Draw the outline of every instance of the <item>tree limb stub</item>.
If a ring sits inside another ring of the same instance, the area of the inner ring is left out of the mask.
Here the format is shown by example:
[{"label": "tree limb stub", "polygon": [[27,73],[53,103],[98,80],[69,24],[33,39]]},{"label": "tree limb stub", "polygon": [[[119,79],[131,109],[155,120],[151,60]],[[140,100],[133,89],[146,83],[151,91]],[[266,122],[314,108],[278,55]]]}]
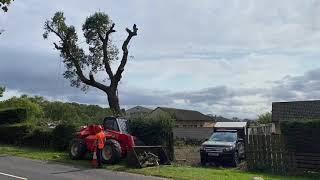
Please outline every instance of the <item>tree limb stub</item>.
[{"label": "tree limb stub", "polygon": [[108,52],[107,48],[108,48],[109,35],[114,32],[117,32],[114,29],[115,24],[113,23],[111,27],[106,33],[106,37],[104,39],[103,36],[99,33],[98,35],[103,44],[103,61],[105,69],[110,79],[113,79],[113,75],[114,77],[112,70],[110,66],[110,61],[108,57]]},{"label": "tree limb stub", "polygon": [[125,41],[124,41],[122,46],[123,54],[120,65],[119,66],[115,75],[115,79],[113,83],[112,84],[116,87],[121,79],[122,75],[121,75],[124,70],[124,68],[127,62],[128,54],[128,45],[132,37],[137,36],[138,27],[137,29],[136,24],[133,25],[133,30],[126,28],[126,30],[128,33],[128,35]]}]

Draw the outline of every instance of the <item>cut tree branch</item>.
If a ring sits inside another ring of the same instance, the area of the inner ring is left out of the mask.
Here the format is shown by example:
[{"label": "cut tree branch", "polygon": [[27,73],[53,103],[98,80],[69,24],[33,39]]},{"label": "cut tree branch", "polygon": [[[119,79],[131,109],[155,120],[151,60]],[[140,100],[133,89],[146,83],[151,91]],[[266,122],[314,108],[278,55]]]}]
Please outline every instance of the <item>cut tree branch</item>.
[{"label": "cut tree branch", "polygon": [[123,43],[122,48],[123,54],[120,65],[119,66],[116,72],[115,77],[112,83],[112,86],[117,86],[119,82],[121,79],[122,75],[121,75],[124,70],[124,68],[127,62],[128,56],[128,45],[132,37],[136,36],[137,35],[138,27],[137,29],[136,24],[133,25],[133,30],[126,28],[126,30],[128,33],[128,35],[126,39]]},{"label": "cut tree branch", "polygon": [[106,71],[109,77],[109,79],[113,79],[113,75],[114,77],[112,70],[110,66],[110,59],[108,57],[108,52],[107,48],[108,48],[109,35],[114,32],[117,32],[114,29],[115,24],[113,23],[109,30],[106,32],[106,36],[104,39],[99,33],[99,38],[100,36],[103,38],[100,38],[103,43],[103,60],[105,68]]}]

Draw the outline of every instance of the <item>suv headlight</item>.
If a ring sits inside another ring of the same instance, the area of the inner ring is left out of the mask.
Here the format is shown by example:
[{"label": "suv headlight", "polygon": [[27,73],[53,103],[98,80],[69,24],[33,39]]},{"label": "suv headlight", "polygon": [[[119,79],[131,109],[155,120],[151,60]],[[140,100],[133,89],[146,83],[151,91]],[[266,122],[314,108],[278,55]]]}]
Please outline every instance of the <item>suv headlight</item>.
[{"label": "suv headlight", "polygon": [[232,147],[228,147],[224,148],[224,151],[231,151],[235,148],[231,146]]},{"label": "suv headlight", "polygon": [[205,150],[205,146],[203,145],[201,145],[200,150]]}]

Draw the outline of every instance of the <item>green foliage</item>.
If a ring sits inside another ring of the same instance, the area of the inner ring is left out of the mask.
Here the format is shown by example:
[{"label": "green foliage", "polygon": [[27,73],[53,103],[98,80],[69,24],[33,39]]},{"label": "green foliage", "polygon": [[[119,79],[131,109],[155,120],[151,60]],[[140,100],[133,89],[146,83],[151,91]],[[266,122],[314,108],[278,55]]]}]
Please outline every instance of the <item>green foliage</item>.
[{"label": "green foliage", "polygon": [[44,116],[43,111],[40,105],[31,101],[28,99],[23,97],[21,98],[13,97],[13,98],[0,102],[0,109],[9,108],[21,108],[26,109],[27,113],[27,121],[31,123],[37,123],[37,120],[42,117]]},{"label": "green foliage", "polygon": [[4,92],[5,92],[5,87],[0,87],[0,97],[2,97]]},{"label": "green foliage", "polygon": [[320,120],[318,119],[314,119],[312,120],[301,120],[285,121],[281,122],[281,124],[280,126],[282,134],[288,135],[292,134],[296,134],[297,132],[297,130],[301,132],[303,131],[307,133],[307,132],[312,133],[313,129],[316,133],[316,131],[319,131],[320,134]]},{"label": "green foliage", "polygon": [[5,12],[9,11],[8,10],[8,6],[10,5],[11,1],[15,1],[13,0],[0,0],[0,8]]},{"label": "green foliage", "polygon": [[68,148],[69,144],[69,143],[72,139],[74,137],[74,133],[77,131],[77,127],[75,125],[69,124],[61,124],[54,128],[54,129],[52,132],[52,147],[58,150],[65,150]]},{"label": "green foliage", "polygon": [[258,121],[257,122],[261,124],[267,124],[272,122],[272,113],[271,112],[267,112],[267,113],[262,114],[258,116]]},{"label": "green foliage", "polygon": [[[112,112],[108,109],[95,105],[89,105],[73,103],[54,102],[50,102],[46,100],[40,96],[31,97],[23,94],[20,98],[14,97],[5,101],[0,102],[0,124],[1,122],[2,112],[1,110],[16,109],[26,109],[28,122],[30,122],[41,126],[46,127],[48,123],[60,124],[61,123],[67,124],[69,123],[78,125],[99,124],[101,123],[104,117],[112,115]],[[12,115],[5,121],[11,122],[12,117],[13,118],[12,122],[19,122],[24,118],[22,110],[18,110],[20,114]],[[9,113],[15,113],[11,112]],[[15,110],[10,110],[11,111]]]},{"label": "green foliage", "polygon": [[21,145],[23,142],[24,137],[32,131],[33,127],[32,125],[23,123],[21,124],[17,124],[1,125],[0,128],[0,141],[4,143],[10,144]]},{"label": "green foliage", "polygon": [[22,108],[8,108],[4,109],[0,109],[0,125],[3,124],[11,124],[25,122],[27,118],[27,113],[26,109]]},{"label": "green foliage", "polygon": [[[82,71],[87,70],[91,72],[91,74],[95,74],[99,71],[105,71],[105,62],[109,64],[106,59],[104,61],[104,57],[103,50],[104,52],[103,44],[100,38],[104,38],[107,31],[111,26],[111,21],[108,15],[100,12],[96,13],[91,16],[87,18],[82,28],[87,42],[89,46],[89,55],[86,55],[84,50],[78,46],[78,36],[75,30],[75,26],[68,26],[65,21],[66,19],[63,12],[56,12],[52,19],[45,22],[45,31],[43,36],[46,40],[51,32],[56,35],[60,38],[59,44],[55,44],[56,49],[60,51],[60,55],[64,60],[66,66],[66,70],[63,74],[65,78],[70,80],[71,86],[78,87],[82,86],[82,90],[86,90],[90,84],[84,82]],[[110,39],[108,41],[108,45],[106,49],[108,58],[108,61],[117,60],[118,50],[112,43]]]},{"label": "green foliage", "polygon": [[47,148],[51,147],[52,135],[52,129],[45,128],[39,127],[37,127],[31,130],[28,134],[23,137],[23,145],[35,147],[40,148]]},{"label": "green foliage", "polygon": [[174,126],[174,119],[168,116],[164,115],[160,115],[156,117],[138,117],[134,119],[130,120],[129,119],[128,126],[129,132],[133,135],[137,137],[147,145],[166,145],[171,132]]}]

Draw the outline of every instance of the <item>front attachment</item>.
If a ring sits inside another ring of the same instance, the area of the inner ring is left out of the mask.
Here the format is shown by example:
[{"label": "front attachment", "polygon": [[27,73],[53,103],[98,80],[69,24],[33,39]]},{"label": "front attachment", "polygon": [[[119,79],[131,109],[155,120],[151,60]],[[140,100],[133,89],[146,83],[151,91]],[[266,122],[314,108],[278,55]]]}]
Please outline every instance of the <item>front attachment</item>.
[{"label": "front attachment", "polygon": [[127,165],[131,167],[141,168],[151,166],[163,165],[167,165],[171,163],[170,162],[166,152],[163,146],[134,146],[132,150],[128,152],[127,157]]}]

